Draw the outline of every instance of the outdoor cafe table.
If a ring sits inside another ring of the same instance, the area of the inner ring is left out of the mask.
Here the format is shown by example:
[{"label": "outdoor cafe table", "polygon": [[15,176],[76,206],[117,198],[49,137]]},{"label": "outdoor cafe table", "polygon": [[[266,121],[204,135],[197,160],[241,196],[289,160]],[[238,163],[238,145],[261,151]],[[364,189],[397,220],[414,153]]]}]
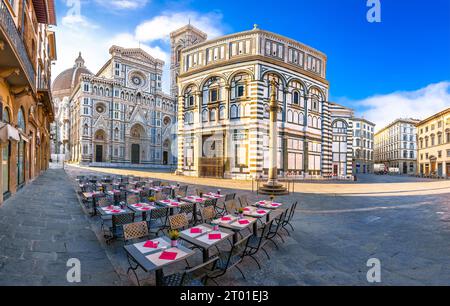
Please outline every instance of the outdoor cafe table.
[{"label": "outdoor cafe table", "polygon": [[254,202],[253,206],[258,207],[265,209],[269,209],[274,210],[282,207],[283,205],[282,203],[269,201],[259,201],[255,203]]},{"label": "outdoor cafe table", "polygon": [[169,208],[169,214],[172,215],[174,214],[174,208],[182,207],[187,204],[189,204],[189,203],[172,199],[164,199],[166,200],[161,200],[156,202],[158,205]]},{"label": "outdoor cafe table", "polygon": [[103,207],[97,207],[97,211],[99,212],[101,216],[114,215],[119,215],[126,214],[131,212],[131,210],[127,208],[122,208],[119,206],[109,205],[111,206]]},{"label": "outdoor cafe table", "polygon": [[147,213],[151,211],[153,209],[157,208],[156,206],[148,203],[138,203],[134,204],[129,204],[127,205],[129,209],[136,213],[141,213],[142,215],[142,219],[143,221],[147,220]]},{"label": "outdoor cafe table", "polygon": [[[177,247],[170,247],[170,239],[167,237],[160,237],[149,241],[153,243],[148,243],[148,241],[141,242],[130,245],[125,245],[124,248],[128,256],[132,258],[136,263],[139,266],[147,273],[155,270],[156,285],[158,286],[162,285],[163,272],[163,268],[167,266],[181,261],[195,254],[195,252],[183,246],[179,242]],[[165,259],[160,257],[164,252],[167,255],[174,255],[172,253],[176,253],[176,257],[173,259]]]},{"label": "outdoor cafe table", "polygon": [[253,233],[257,233],[257,227],[256,218],[248,217],[239,218],[239,217],[232,215],[229,214],[212,221],[213,224],[217,224],[221,227],[229,229],[233,231],[234,232],[233,239],[233,244],[235,244],[238,240],[238,233],[243,230],[248,228],[253,225]]},{"label": "outdoor cafe table", "polygon": [[207,262],[210,258],[209,253],[210,248],[216,245],[232,236],[233,232],[227,229],[220,229],[217,231],[213,231],[213,227],[211,225],[204,223],[187,229],[180,232],[180,238],[188,242],[193,245],[198,247],[202,249],[203,257],[203,262]]},{"label": "outdoor cafe table", "polygon": [[245,216],[248,216],[260,219],[266,217],[266,221],[269,221],[269,217],[271,210],[267,209],[264,209],[252,206],[248,206],[242,209],[245,211],[243,212]]},{"label": "outdoor cafe table", "polygon": [[92,200],[93,210],[93,215],[96,215],[96,200],[97,196],[99,196],[103,194],[102,192],[98,191],[94,191],[92,192],[83,192],[82,195],[84,199],[88,200]]},{"label": "outdoor cafe table", "polygon": [[225,195],[211,192],[203,194],[203,198],[204,197],[212,199],[220,199],[225,198]]}]

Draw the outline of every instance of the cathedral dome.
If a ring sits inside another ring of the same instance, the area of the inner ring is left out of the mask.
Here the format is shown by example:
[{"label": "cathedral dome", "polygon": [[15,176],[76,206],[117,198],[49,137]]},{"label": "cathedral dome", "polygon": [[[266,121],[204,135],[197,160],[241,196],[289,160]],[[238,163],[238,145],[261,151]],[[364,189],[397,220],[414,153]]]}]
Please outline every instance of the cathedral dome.
[{"label": "cathedral dome", "polygon": [[78,57],[75,61],[75,65],[71,68],[64,71],[59,74],[54,81],[52,87],[52,92],[56,92],[69,90],[70,92],[78,85],[80,74],[88,74],[92,75],[93,74],[90,70],[85,67],[85,62],[80,53]]}]

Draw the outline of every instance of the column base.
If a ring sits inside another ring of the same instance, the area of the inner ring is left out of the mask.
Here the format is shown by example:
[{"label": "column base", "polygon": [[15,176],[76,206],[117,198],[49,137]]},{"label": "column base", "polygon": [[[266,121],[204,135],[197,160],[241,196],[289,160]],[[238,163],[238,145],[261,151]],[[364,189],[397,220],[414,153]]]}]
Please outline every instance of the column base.
[{"label": "column base", "polygon": [[268,195],[272,195],[276,196],[285,195],[289,194],[289,193],[285,186],[281,184],[276,181],[269,181],[269,182],[260,187],[258,191],[259,194]]}]

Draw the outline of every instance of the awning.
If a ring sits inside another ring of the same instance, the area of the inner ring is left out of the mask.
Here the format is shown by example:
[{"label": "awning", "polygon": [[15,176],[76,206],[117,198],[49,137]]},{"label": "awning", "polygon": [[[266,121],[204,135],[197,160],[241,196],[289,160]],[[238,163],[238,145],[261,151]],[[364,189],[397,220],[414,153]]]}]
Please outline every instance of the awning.
[{"label": "awning", "polygon": [[8,142],[9,140],[13,140],[20,141],[19,131],[15,128],[8,124],[1,122],[0,123],[0,142],[5,143],[3,142]]}]

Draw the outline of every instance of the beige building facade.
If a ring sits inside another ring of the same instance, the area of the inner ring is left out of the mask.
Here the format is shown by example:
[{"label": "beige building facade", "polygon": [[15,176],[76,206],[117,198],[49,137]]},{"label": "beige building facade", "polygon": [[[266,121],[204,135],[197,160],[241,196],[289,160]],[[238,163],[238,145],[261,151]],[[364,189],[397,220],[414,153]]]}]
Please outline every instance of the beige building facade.
[{"label": "beige building facade", "polygon": [[450,177],[450,107],[444,110],[419,122],[416,126],[418,134],[418,143],[419,145],[417,162],[419,166],[416,172],[421,175],[443,177],[447,178]]},{"label": "beige building facade", "polygon": [[56,58],[55,35],[50,27],[56,24],[55,9],[53,0],[29,1],[14,1],[0,0],[0,120],[0,136],[2,160],[0,164],[0,185],[3,189],[0,193],[0,204],[7,198],[48,168],[50,153],[50,125],[54,116],[51,100],[50,84],[51,76],[51,64]]},{"label": "beige building facade", "polygon": [[373,173],[374,157],[374,134],[375,124],[366,119],[362,118],[358,118],[354,117],[356,118],[352,118],[353,128],[353,174],[368,173]]},{"label": "beige building facade", "polygon": [[375,135],[375,164],[384,164],[388,168],[398,168],[399,173],[411,175],[415,174],[417,170],[417,148],[416,125],[419,121],[418,119],[402,118],[396,120],[379,131]]}]

